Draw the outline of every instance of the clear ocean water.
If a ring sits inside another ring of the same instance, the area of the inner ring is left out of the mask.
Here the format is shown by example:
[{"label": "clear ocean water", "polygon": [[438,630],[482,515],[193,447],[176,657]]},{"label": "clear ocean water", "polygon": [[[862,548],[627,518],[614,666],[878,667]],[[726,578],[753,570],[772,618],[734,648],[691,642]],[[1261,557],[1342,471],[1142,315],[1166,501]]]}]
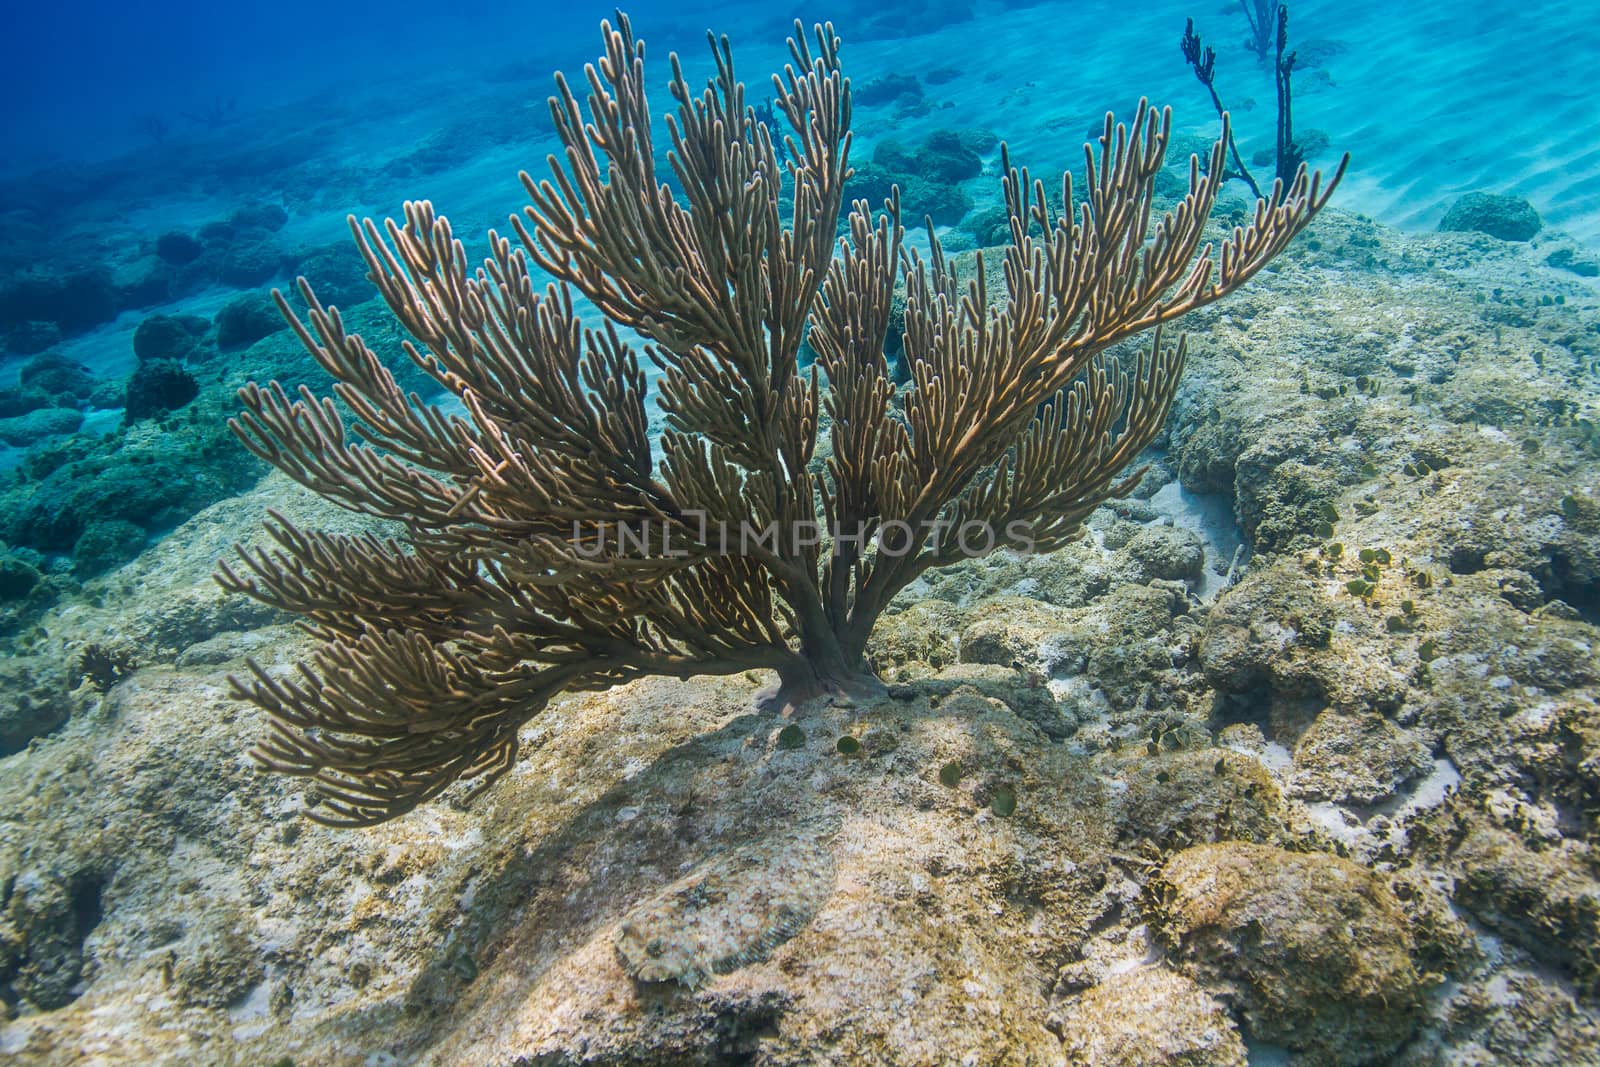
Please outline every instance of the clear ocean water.
[{"label": "clear ocean water", "polygon": [[[253,381],[329,394],[337,377],[302,346],[271,294],[303,316],[302,275],[415,400],[469,421],[477,399],[407,358],[408,331],[378,300],[346,218],[386,219],[428,199],[479,264],[564,147],[547,103],[560,70],[582,95],[606,5],[107,4],[74,0],[13,9],[0,44],[0,437],[0,1051],[15,1064],[1600,1063],[1600,199],[1600,21],[1581,5],[1295,0],[1278,50],[1272,3],[976,0],[808,6],[639,2],[626,12],[643,42],[662,194],[687,204],[683,175],[667,178],[670,53],[695,91],[716,73],[706,32],[727,36],[754,115],[768,115],[794,23],[832,22],[853,95],[846,202],[899,188],[912,255],[951,257],[954,302],[987,265],[990,305],[1004,308],[1002,146],[1059,201],[1063,169],[1083,204],[1085,145],[1147,100],[1173,111],[1166,165],[1134,210],[1175,211],[1229,110],[1234,142],[1205,241],[1222,243],[1256,216],[1243,169],[1268,193],[1284,141],[1326,180],[1350,159],[1329,205],[1246,285],[1165,329],[1190,331],[1187,361],[1137,448],[1083,488],[1082,535],[1035,553],[961,553],[895,583],[858,627],[839,622],[877,594],[796,557],[761,572],[598,571],[545,545],[553,529],[722,505],[662,459],[706,447],[765,522],[786,492],[671,397],[682,363],[640,357],[642,462],[581,467],[616,444],[617,420],[537,436],[567,409],[536,359],[482,420],[508,423],[501,452],[453,455],[446,488],[362,493],[394,472],[323,478],[272,449],[293,431],[231,432]],[[889,328],[841,363],[814,322],[793,374],[731,362],[711,392],[859,374],[886,388],[882,420],[923,449],[858,490],[885,517],[894,477],[1010,485],[1027,419],[1053,401],[987,348],[958,374],[916,333],[915,267],[887,291]],[[979,391],[1015,399],[1014,441],[979,457],[929,446],[914,394],[952,386],[936,438],[984,425]],[[824,400],[787,477],[849,478],[847,404]],[[617,320],[623,341],[664,343],[682,278]],[[718,424],[745,441],[789,433],[791,410],[759,398]],[[618,362],[595,361],[579,393],[603,407],[630,388]],[[635,476],[673,489],[673,506],[603,496]],[[603,327],[606,295],[572,285],[577,319]],[[1214,56],[1203,78],[1180,47],[1187,22]],[[1152,318],[1105,350],[1132,369]],[[273,513],[283,555],[242,557]],[[1137,410],[1105,420],[1106,442],[1140,436]],[[1057,384],[1094,406],[1088,362]],[[855,497],[805,488],[805,516]],[[419,458],[380,430],[399,470]],[[491,510],[497,492],[544,503]],[[612,274],[652,262],[634,247]]]}]

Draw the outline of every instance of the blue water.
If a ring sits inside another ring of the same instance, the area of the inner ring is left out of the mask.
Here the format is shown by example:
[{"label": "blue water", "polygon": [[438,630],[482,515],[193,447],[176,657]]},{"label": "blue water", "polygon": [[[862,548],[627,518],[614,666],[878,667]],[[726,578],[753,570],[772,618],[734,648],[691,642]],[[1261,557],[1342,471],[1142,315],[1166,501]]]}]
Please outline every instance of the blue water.
[{"label": "blue water", "polygon": [[233,101],[240,115],[300,101],[370,79],[386,81],[440,67],[466,73],[480,60],[494,63],[548,47],[547,34],[570,43],[576,30],[590,28],[596,19],[583,6],[485,2],[454,10],[422,4],[219,4],[196,1],[152,4],[75,3],[14,5],[7,15],[7,33],[0,47],[0,91],[21,105],[8,109],[3,141],[5,168],[11,172],[48,160],[107,159],[141,145],[140,120],[155,115],[183,128],[185,117]]},{"label": "blue water", "polygon": [[[149,146],[151,118],[162,122],[173,141],[203,135],[206,117],[223,107],[231,123],[257,118],[276,132],[317,125],[333,151],[405,144],[404,116],[425,101],[459,117],[486,73],[521,73],[530,103],[541,100],[553,68],[576,73],[595,49],[594,27],[610,5],[481,3],[450,15],[431,5],[341,4],[218,5],[198,3],[126,5],[86,3],[16,5],[0,48],[0,88],[10,103],[0,133],[0,174],[18,175],[48,164],[114,160],[159,172],[160,160],[124,155]],[[1319,128],[1358,157],[1351,187],[1364,195],[1357,205],[1417,226],[1437,222],[1442,194],[1472,186],[1526,195],[1553,220],[1591,238],[1600,231],[1594,101],[1579,88],[1600,45],[1600,29],[1565,4],[1511,3],[1416,5],[1316,0],[1293,6],[1292,40],[1340,43],[1345,48],[1316,67],[1302,67],[1299,125]],[[1271,78],[1242,48],[1244,16],[1232,5],[1057,3],[1022,5],[955,2],[920,17],[916,5],[808,5],[802,10],[753,4],[638,4],[629,9],[659,64],[671,48],[696,63],[707,27],[733,35],[744,71],[757,79],[782,57],[781,40],[792,17],[834,19],[845,38],[849,68],[858,83],[900,69],[954,67],[963,76],[940,93],[958,121],[982,120],[1026,149],[1035,166],[1075,163],[1076,124],[1064,129],[1051,120],[1091,115],[1143,93],[1178,107],[1185,123],[1211,119],[1207,100],[1177,56],[1176,41],[1187,16],[1219,51],[1218,85],[1230,107],[1260,106],[1255,136],[1270,137]],[[342,120],[340,101],[373,98],[399,103]]]}]

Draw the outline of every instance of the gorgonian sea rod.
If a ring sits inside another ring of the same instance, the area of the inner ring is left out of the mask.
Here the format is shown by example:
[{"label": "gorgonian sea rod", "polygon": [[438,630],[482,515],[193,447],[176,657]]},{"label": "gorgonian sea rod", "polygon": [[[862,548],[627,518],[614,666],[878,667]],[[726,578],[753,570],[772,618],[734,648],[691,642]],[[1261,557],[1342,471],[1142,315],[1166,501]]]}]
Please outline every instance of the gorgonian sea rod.
[{"label": "gorgonian sea rod", "polygon": [[[429,202],[407,203],[403,222],[350,222],[378,293],[411,336],[405,353],[465,410],[453,414],[402,391],[388,368],[303,279],[304,321],[278,296],[302,343],[335,380],[334,399],[249,383],[234,430],[252,451],[332,502],[405,525],[405,542],[302,530],[276,516],[268,527],[276,544],[219,571],[222,584],[300,615],[322,644],[296,678],[255,667],[235,689],[270,712],[273,732],[254,752],[267,767],[315,780],[314,819],[345,826],[375,823],[412,809],[460,778],[495,777],[514,763],[518,728],[560,691],[604,688],[642,676],[776,671],[775,704],[877,687],[864,656],[874,621],[918,575],[1003,543],[1019,529],[1037,551],[1065,544],[1095,507],[1133,485],[1125,469],[1160,429],[1183,366],[1183,343],[1163,344],[1161,326],[1242,286],[1310,222],[1335,185],[1301,168],[1216,249],[1201,238],[1225,171],[1226,128],[1205,162],[1190,158],[1187,195],[1153,220],[1154,187],[1171,135],[1170,115],[1141,104],[1126,127],[1107,118],[1080,188],[1064,175],[1056,213],[1043,186],[1001,154],[1010,243],[1002,249],[1005,294],[989,293],[982,262],[962,279],[934,240],[927,258],[905,244],[897,193],[880,208],[857,201],[838,240],[850,167],[851,91],[832,26],[796,27],[789,65],[773,79],[775,132],[749,106],[726,39],[713,39],[716,77],[696,95],[674,57],[665,174],[652,141],[642,44],[625,17],[602,27],[606,54],[586,71],[586,102],[560,77],[549,107],[562,148],[544,181],[522,175],[531,203],[477,269]],[[905,388],[896,387],[884,352],[897,283],[903,283]],[[1151,330],[1152,346],[1129,367],[1105,354],[1112,345]],[[607,320],[590,329],[575,314],[577,292]],[[628,330],[660,373],[651,384]],[[649,433],[649,404],[659,404],[666,428]]]}]

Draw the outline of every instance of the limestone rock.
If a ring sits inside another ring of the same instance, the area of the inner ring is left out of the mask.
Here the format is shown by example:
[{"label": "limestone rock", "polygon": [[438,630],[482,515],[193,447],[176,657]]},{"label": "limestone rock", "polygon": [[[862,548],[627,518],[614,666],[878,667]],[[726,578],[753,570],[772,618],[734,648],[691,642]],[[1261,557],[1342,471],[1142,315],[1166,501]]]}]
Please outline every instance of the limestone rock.
[{"label": "limestone rock", "polygon": [[1231,985],[1235,1002],[1256,1039],[1284,1044],[1302,1055],[1306,1065],[1350,1065],[1374,1062],[1386,1056],[1412,1033],[1421,1007],[1421,985],[1411,959],[1413,941],[1402,909],[1390,890],[1361,865],[1321,853],[1294,853],[1262,845],[1230,842],[1191,848],[1170,859],[1161,872],[1163,929],[1175,956],[1195,974]]},{"label": "limestone rock", "polygon": [[1091,1067],[1246,1067],[1246,1051],[1236,1027],[1218,1002],[1188,978],[1156,965],[1121,972],[1086,991],[1066,1020],[1062,1047],[1070,1063]]},{"label": "limestone rock", "polygon": [[13,446],[27,446],[56,435],[70,434],[76,431],[82,423],[82,415],[77,409],[68,407],[41,407],[22,415],[0,419],[0,441]]},{"label": "limestone rock", "polygon": [[1572,975],[1580,991],[1600,991],[1600,884],[1582,868],[1584,863],[1560,849],[1533,850],[1513,835],[1478,822],[1454,854],[1460,870],[1453,898],[1477,919]]},{"label": "limestone rock", "polygon": [[60,726],[71,715],[76,703],[70,692],[75,687],[64,664],[41,657],[8,657],[0,660],[0,758],[24,748],[32,738],[46,734]]},{"label": "limestone rock", "polygon": [[1274,844],[1284,831],[1285,819],[1278,789],[1259,760],[1243,754],[1210,747],[1147,755],[1143,750],[1127,756],[1121,778],[1128,788],[1118,795],[1115,817],[1120,839],[1130,843],[1145,839],[1165,848],[1180,848],[1194,843],[1234,839]]},{"label": "limestone rock", "polygon": [[1600,1024],[1589,1007],[1575,1001],[1569,993],[1524,970],[1511,970],[1507,973],[1470,979],[1443,1004],[1441,1034],[1446,1046],[1429,1056],[1418,1056],[1412,1061],[1422,1067],[1493,1067],[1512,1063],[1526,1067],[1563,1067],[1600,1062]]},{"label": "limestone rock", "polygon": [[1457,199],[1448,210],[1438,226],[1441,231],[1471,231],[1483,233],[1507,241],[1528,241],[1543,227],[1538,213],[1525,198],[1479,192],[1470,192]]},{"label": "limestone rock", "polygon": [[1194,580],[1200,578],[1204,561],[1204,547],[1200,537],[1192,531],[1175,526],[1155,525],[1141,528],[1127,541],[1126,550],[1138,574],[1135,580],[1146,581],[1153,579],[1180,580]]},{"label": "limestone rock", "polygon": [[957,661],[959,637],[965,612],[953,605],[941,600],[918,601],[903,610],[892,610],[881,618],[869,640],[869,656],[874,668],[885,681],[895,681],[902,673],[917,674],[918,668],[938,670]]},{"label": "limestone rock", "polygon": [[239,1002],[263,979],[264,971],[257,945],[248,928],[249,921],[241,909],[230,905],[208,911],[201,916],[189,936],[169,952],[171,981],[180,1002],[192,1006],[226,1008]]},{"label": "limestone rock", "polygon": [[1392,798],[1405,783],[1429,771],[1433,765],[1429,749],[1416,738],[1372,710],[1347,714],[1325,709],[1301,736],[1294,752],[1293,790],[1297,795],[1312,799],[1367,805]]}]

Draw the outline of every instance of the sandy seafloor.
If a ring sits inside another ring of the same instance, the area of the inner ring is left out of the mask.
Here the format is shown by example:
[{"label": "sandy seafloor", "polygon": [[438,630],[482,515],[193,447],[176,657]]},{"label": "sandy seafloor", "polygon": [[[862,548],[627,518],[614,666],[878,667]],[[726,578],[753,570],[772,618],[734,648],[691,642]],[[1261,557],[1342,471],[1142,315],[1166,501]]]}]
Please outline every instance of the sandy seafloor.
[{"label": "sandy seafloor", "polygon": [[[1328,135],[1314,167],[1353,155],[1332,211],[1251,288],[1191,321],[1196,354],[1150,478],[1135,499],[1097,512],[1086,541],[1045,560],[992,559],[919,584],[881,624],[873,660],[902,690],[885,708],[822,707],[801,723],[815,745],[787,752],[749,703],[762,678],[648,683],[562,702],[527,726],[519,767],[470,809],[453,796],[394,824],[345,834],[304,825],[294,785],[255,773],[243,754],[262,717],[225,694],[245,655],[286,666],[308,647],[277,615],[217,591],[209,570],[273,505],[310,524],[353,523],[229,455],[220,426],[242,377],[306,367],[283,332],[219,351],[207,324],[190,357],[201,391],[186,412],[126,429],[104,385],[135,371],[134,331],[153,314],[213,319],[231,302],[290,280],[286,270],[246,287],[206,280],[57,339],[45,352],[87,369],[78,434],[0,446],[0,506],[29,517],[7,549],[38,581],[0,607],[0,1050],[17,1063],[464,1064],[689,1063],[1600,1064],[1600,860],[1592,852],[1600,790],[1600,271],[1570,268],[1600,262],[1600,106],[1583,86],[1600,55],[1600,23],[1568,4],[1410,5],[1313,1],[1292,6],[1294,40],[1317,60],[1296,75],[1296,129]],[[269,203],[285,210],[263,242],[288,265],[347,238],[344,215],[393,215],[405,198],[429,197],[470,244],[522,204],[518,168],[542,175],[550,68],[577,73],[599,36],[485,45],[480,67],[415,61],[279,106],[97,161],[8,175],[2,282],[105,262],[121,284],[150,268],[154,240]],[[1109,107],[1124,116],[1141,95],[1174,108],[1185,146],[1215,132],[1215,113],[1177,51],[1185,15],[1219,51],[1217,82],[1247,156],[1272,144],[1272,75],[1239,47],[1244,17],[1220,1],[1203,10],[1159,2],[1112,14],[1095,4],[994,7],[924,33],[908,8],[897,36],[851,37],[871,12],[833,11],[857,90],[896,74],[919,79],[922,103],[857,104],[855,158],[946,129],[990,129],[1039,177],[1082,166],[1082,140]],[[755,86],[784,59],[785,12],[689,4],[636,19],[662,85],[667,41],[701,74],[706,23],[732,36],[741,73]],[[1451,204],[1470,191],[1524,198],[1543,222],[1531,242],[1435,232]],[[145,478],[194,482],[105,529],[95,556],[29,507],[91,525]],[[972,248],[971,218],[997,201],[996,150],[987,147],[968,219],[939,227],[953,249]],[[1392,559],[1372,596],[1351,596],[1365,547]],[[103,687],[82,680],[89,645],[126,660]],[[103,505],[84,505],[60,471],[107,485]],[[371,303],[352,316],[396,353]],[[828,739],[859,736],[864,758],[840,761]],[[995,814],[999,787],[1022,798],[1017,818]],[[7,354],[0,373],[9,388],[32,356]]]}]

